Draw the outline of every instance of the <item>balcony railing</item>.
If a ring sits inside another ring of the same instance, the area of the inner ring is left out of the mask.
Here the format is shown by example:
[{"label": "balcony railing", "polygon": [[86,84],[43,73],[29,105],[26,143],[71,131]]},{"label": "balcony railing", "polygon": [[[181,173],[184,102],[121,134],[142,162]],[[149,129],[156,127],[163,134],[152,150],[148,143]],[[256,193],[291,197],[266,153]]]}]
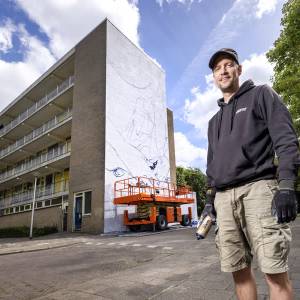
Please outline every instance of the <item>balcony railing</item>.
[{"label": "balcony railing", "polygon": [[59,115],[55,116],[52,120],[50,120],[42,125],[42,126],[34,130],[27,135],[16,141],[16,142],[1,150],[0,151],[0,159],[9,154],[20,148],[24,145],[30,142],[36,138],[43,135],[44,134],[58,125],[58,124],[63,122],[72,115],[72,111],[73,110],[69,109],[68,110]]},{"label": "balcony railing", "polygon": [[70,76],[69,78],[59,85],[52,91],[48,94],[46,94],[43,98],[36,102],[33,106],[29,107],[26,111],[22,112],[17,118],[13,120],[2,128],[0,131],[0,136],[2,136],[15,127],[20,124],[26,119],[32,115],[42,107],[49,103],[50,102],[58,95],[66,90],[71,86],[73,85],[74,81],[74,76]]},{"label": "balcony railing", "polygon": [[25,172],[29,172],[37,168],[43,164],[52,160],[60,157],[66,155],[64,154],[70,153],[71,147],[70,141],[66,143],[60,145],[56,148],[54,148],[47,152],[48,153],[43,153],[31,159],[25,160],[27,161],[22,161],[20,164],[13,168],[9,170],[5,171],[0,174],[0,183],[13,177]]},{"label": "balcony railing", "polygon": [[[56,196],[58,196],[63,193],[68,193],[69,191],[69,181],[61,181],[54,184],[49,185],[45,187],[40,187],[38,186],[36,190],[36,200],[44,200],[48,198],[52,198]],[[13,195],[0,200],[0,209],[7,208],[12,206],[30,203],[33,201],[33,191],[31,188],[30,190]]]}]

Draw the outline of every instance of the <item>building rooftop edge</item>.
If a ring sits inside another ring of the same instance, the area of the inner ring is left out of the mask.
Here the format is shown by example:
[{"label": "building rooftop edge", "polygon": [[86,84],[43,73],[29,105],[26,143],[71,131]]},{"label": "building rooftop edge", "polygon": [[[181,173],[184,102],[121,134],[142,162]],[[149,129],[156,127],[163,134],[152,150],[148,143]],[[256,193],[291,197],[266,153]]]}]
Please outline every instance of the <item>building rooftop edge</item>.
[{"label": "building rooftop edge", "polygon": [[19,101],[31,90],[49,75],[58,67],[68,59],[75,53],[75,47],[74,47],[71,49],[64,55],[59,59],[49,68],[40,76],[18,96],[3,109],[0,113],[0,117],[1,117],[11,108]]}]

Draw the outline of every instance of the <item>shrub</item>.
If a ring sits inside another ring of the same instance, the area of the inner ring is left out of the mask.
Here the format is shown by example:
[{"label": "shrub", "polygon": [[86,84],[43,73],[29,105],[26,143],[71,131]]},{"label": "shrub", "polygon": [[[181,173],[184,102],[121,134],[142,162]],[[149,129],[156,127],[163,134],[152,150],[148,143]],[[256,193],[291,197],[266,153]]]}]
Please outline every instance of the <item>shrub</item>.
[{"label": "shrub", "polygon": [[[30,228],[27,226],[22,226],[18,227],[0,228],[0,238],[19,237],[28,237],[30,232]],[[56,226],[44,226],[46,227],[37,228],[33,227],[33,236],[41,236],[49,234],[58,232],[58,230]]]}]

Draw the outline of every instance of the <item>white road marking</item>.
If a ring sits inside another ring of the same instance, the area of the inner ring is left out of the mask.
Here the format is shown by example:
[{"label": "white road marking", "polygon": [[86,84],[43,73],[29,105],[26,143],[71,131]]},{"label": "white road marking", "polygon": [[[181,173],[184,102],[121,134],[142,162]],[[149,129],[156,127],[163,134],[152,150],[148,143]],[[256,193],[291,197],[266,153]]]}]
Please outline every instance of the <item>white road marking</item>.
[{"label": "white road marking", "polygon": [[157,245],[149,245],[146,247],[151,248],[155,248],[159,246]]},{"label": "white road marking", "polygon": [[48,245],[50,243],[46,242],[43,242],[45,243],[41,243],[37,244],[37,246]]},{"label": "white road marking", "polygon": [[163,247],[164,250],[172,250],[174,248],[172,247]]},{"label": "white road marking", "polygon": [[[139,247],[143,246],[152,249],[159,247],[162,247],[163,250],[173,250],[173,247],[163,246],[165,247],[158,245],[145,245],[136,243],[134,244],[129,244],[132,242],[122,242],[118,243],[114,242],[107,243],[103,242],[98,242],[94,245],[100,246],[98,245],[115,246],[113,245],[120,246],[126,246]],[[85,242],[86,245],[91,245],[94,243],[90,242]],[[50,243],[41,243],[37,245],[45,245]]]},{"label": "white road marking", "polygon": [[6,243],[3,245],[8,246],[13,246],[17,244],[15,243]]}]

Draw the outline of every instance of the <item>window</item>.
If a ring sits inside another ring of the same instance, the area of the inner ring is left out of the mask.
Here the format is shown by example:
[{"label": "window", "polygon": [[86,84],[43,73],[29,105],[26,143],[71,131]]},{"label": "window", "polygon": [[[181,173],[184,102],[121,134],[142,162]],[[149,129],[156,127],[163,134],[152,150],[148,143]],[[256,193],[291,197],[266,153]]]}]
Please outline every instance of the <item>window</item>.
[{"label": "window", "polygon": [[51,200],[46,200],[45,202],[45,206],[50,206],[51,202]]},{"label": "window", "polygon": [[90,214],[91,212],[91,194],[92,194],[90,190],[89,192],[85,192],[84,195],[84,214]]},{"label": "window", "polygon": [[62,200],[61,198],[56,198],[58,199],[52,199],[52,203],[50,204],[54,205],[58,205],[61,204]]},{"label": "window", "polygon": [[45,177],[39,177],[37,180],[37,190],[42,191],[44,190],[45,184]]},{"label": "window", "polygon": [[92,192],[90,191],[85,191],[87,192],[83,192],[77,193],[75,195],[75,211],[80,214],[85,215],[87,215],[91,214],[91,210],[92,204],[91,206],[92,198]]},{"label": "window", "polygon": [[40,202],[36,202],[36,208],[41,208],[43,203],[42,201],[38,201]]},{"label": "window", "polygon": [[19,212],[19,208],[21,207],[18,206],[16,207],[15,208],[15,212],[18,213]]}]

